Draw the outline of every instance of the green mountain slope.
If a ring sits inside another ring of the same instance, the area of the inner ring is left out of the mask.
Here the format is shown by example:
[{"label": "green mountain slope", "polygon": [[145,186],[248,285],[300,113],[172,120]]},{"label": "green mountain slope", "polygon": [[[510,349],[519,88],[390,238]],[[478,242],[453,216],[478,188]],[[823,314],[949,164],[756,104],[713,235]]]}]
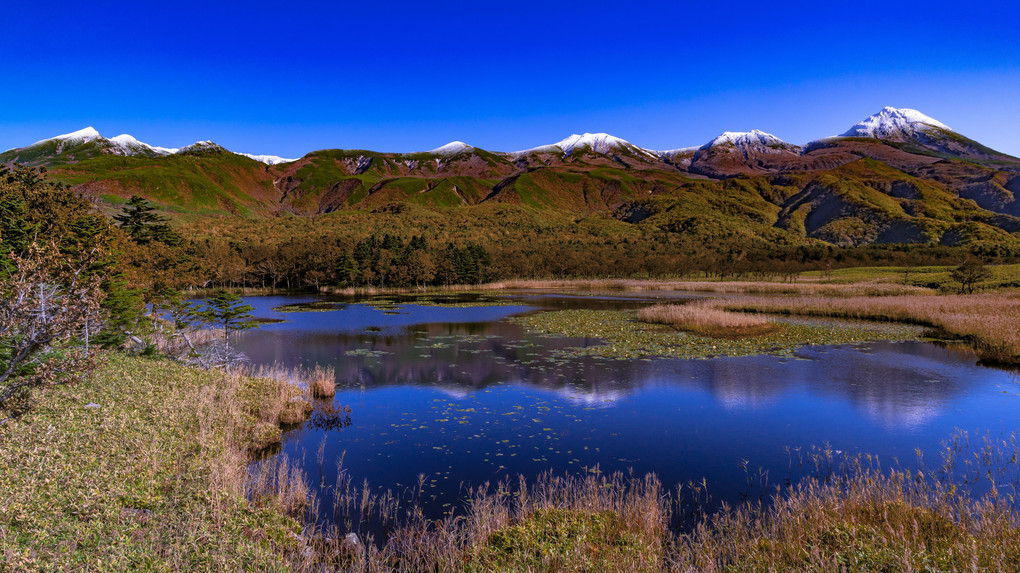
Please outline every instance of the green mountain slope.
[{"label": "green mountain slope", "polygon": [[1006,156],[989,154],[960,139],[957,143],[981,158],[961,159],[962,148],[946,147],[942,155],[907,142],[889,142],[873,138],[843,137],[817,143],[798,154],[796,147],[751,152],[736,145],[700,155],[693,161],[704,163],[695,174],[685,162],[630,145],[598,151],[589,146],[573,148],[570,153],[549,146],[521,154],[493,153],[467,146],[425,153],[400,154],[353,150],[318,150],[294,162],[269,166],[208,143],[166,156],[114,155],[101,141],[50,141],[6,153],[2,160],[49,165],[52,178],[78,188],[112,213],[130,195],[142,195],[179,220],[194,221],[211,217],[260,219],[282,216],[313,217],[336,212],[385,213],[414,208],[413,213],[484,213],[501,204],[539,220],[571,221],[624,237],[629,227],[644,233],[666,233],[699,239],[788,244],[823,242],[842,245],[901,242],[951,245],[988,242],[1013,246],[1020,244],[1020,172],[995,168]]}]

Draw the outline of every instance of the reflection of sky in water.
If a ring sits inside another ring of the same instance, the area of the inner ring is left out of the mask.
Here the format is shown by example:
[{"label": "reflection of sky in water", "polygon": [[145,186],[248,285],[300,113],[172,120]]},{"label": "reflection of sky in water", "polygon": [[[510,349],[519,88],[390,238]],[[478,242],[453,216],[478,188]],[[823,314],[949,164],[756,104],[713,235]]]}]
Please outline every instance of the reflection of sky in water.
[{"label": "reflection of sky in water", "polygon": [[400,492],[424,473],[433,510],[456,501],[461,487],[521,474],[531,477],[545,470],[576,471],[597,465],[604,471],[656,472],[667,486],[707,477],[718,499],[732,500],[745,479],[739,460],[770,470],[774,484],[786,477],[790,461],[785,448],[829,444],[835,448],[909,461],[916,447],[932,451],[956,429],[1017,429],[1018,383],[1013,373],[977,366],[972,356],[923,343],[881,343],[851,347],[808,347],[789,357],[765,356],[703,360],[560,358],[551,351],[598,341],[531,335],[501,318],[533,308],[608,305],[633,308],[634,300],[598,301],[588,297],[530,297],[517,306],[454,308],[401,305],[397,316],[357,303],[332,312],[275,313],[270,309],[295,298],[267,297],[250,299],[258,316],[287,319],[243,335],[239,345],[255,362],[291,365],[333,364],[340,388],[335,402],[352,407],[353,426],[332,432],[302,428],[286,434],[284,451],[306,463],[309,476],[319,476],[315,452],[326,435],[325,484],[336,483],[335,460],[345,451],[344,467],[357,484],[366,478],[375,486]]}]

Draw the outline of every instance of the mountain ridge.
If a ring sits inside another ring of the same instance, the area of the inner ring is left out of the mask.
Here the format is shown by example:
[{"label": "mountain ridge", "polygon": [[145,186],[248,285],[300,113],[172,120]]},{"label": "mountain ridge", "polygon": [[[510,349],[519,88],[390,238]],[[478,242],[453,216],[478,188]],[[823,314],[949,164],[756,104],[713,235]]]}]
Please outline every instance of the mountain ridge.
[{"label": "mountain ridge", "polygon": [[[594,133],[574,134],[555,143],[542,145],[519,151],[486,151],[493,154],[517,157],[534,153],[562,153],[568,156],[576,150],[585,150],[605,154],[618,150],[628,150],[661,158],[726,144],[737,146],[776,146],[809,151],[818,144],[846,138],[870,138],[895,143],[907,143],[921,139],[928,143],[939,138],[972,141],[959,134],[946,125],[916,110],[905,108],[887,107],[859,122],[842,134],[813,140],[801,145],[787,142],[769,133],[756,129],[746,132],[724,132],[704,144],[664,150],[651,150],[607,133]],[[169,155],[203,142],[198,142],[184,148],[170,148],[155,146],[140,141],[126,133],[106,140],[91,126],[74,132],[41,140],[21,148],[12,148],[0,154],[0,163],[10,163],[9,154],[53,142],[81,142],[100,141],[113,143],[115,147],[128,152],[133,148],[143,148],[160,155]],[[374,152],[398,155],[418,155],[423,154],[456,155],[476,148],[461,141],[455,141],[428,151],[396,152]],[[268,154],[252,154],[230,151],[272,165],[296,161],[300,158],[290,159]],[[985,149],[980,154],[1017,158],[980,146]]]},{"label": "mountain ridge", "polygon": [[91,196],[110,213],[130,195],[140,194],[176,218],[318,216],[343,211],[369,213],[418,206],[428,209],[474,209],[491,204],[584,220],[593,218],[653,227],[663,232],[715,236],[769,237],[780,241],[822,241],[835,244],[906,242],[937,244],[995,243],[1020,246],[1020,160],[990,150],[922,114],[887,108],[851,128],[850,136],[835,136],[798,147],[764,131],[724,132],[701,146],[654,152],[605,133],[575,134],[556,143],[513,153],[492,152],[457,141],[423,153],[387,153],[363,150],[317,150],[290,162],[260,162],[205,140],[169,153],[146,152],[151,147],[127,136],[114,138],[121,145],[135,147],[135,154],[120,153],[95,131],[86,129],[0,155],[0,163],[25,154],[37,164],[49,165],[50,176]]}]

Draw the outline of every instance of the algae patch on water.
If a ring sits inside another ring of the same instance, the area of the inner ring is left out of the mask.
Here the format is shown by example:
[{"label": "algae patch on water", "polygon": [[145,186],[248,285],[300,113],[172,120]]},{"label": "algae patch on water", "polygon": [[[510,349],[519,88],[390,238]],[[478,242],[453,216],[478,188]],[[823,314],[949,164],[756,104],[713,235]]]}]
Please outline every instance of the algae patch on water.
[{"label": "algae patch on water", "polygon": [[740,356],[764,354],[788,355],[800,347],[811,345],[829,345],[887,341],[924,340],[924,328],[912,325],[851,320],[811,319],[783,317],[773,319],[783,327],[777,331],[760,336],[732,339],[711,338],[677,331],[671,328],[640,322],[633,311],[595,310],[564,310],[544,312],[508,319],[536,333],[601,339],[604,343],[599,345],[566,349],[564,353],[576,356],[588,355],[609,358],[631,358],[649,356],[689,359],[700,359],[721,356]]}]

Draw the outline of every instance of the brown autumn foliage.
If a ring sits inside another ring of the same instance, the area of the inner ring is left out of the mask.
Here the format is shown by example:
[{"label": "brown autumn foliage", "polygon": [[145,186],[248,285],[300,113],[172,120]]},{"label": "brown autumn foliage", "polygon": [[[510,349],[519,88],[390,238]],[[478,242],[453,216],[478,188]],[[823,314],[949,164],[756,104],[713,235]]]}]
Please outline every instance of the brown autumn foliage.
[{"label": "brown autumn foliage", "polygon": [[96,364],[89,352],[89,339],[102,327],[105,313],[100,307],[103,297],[100,276],[89,273],[89,267],[95,252],[89,252],[75,259],[62,255],[53,244],[45,248],[32,244],[25,255],[11,254],[14,270],[0,281],[0,407],[10,406],[10,401],[25,397],[31,388],[79,377],[90,371]]}]

